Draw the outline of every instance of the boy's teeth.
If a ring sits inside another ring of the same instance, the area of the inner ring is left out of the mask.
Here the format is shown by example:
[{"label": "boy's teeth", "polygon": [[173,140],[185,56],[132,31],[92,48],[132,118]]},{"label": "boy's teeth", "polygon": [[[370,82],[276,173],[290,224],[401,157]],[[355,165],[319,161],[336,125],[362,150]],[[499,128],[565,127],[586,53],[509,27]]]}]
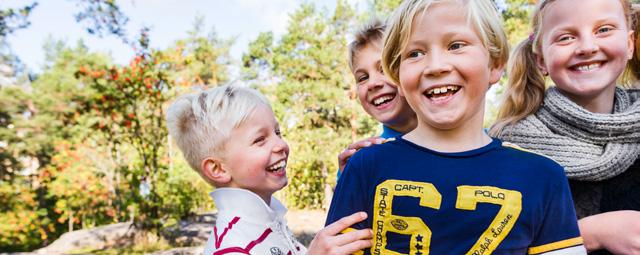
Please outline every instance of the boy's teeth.
[{"label": "boy's teeth", "polygon": [[286,166],[286,162],[283,160],[278,163],[272,166],[267,169],[269,171],[275,171],[279,169],[284,168]]},{"label": "boy's teeth", "polygon": [[388,100],[394,99],[393,98],[393,97],[389,95],[385,95],[387,96],[383,96],[378,98],[373,101],[373,104],[376,105],[376,106],[381,104]]},{"label": "boy's teeth", "polygon": [[598,63],[594,63],[594,64],[578,66],[576,69],[579,71],[589,71],[594,69],[600,66],[600,64]]},{"label": "boy's teeth", "polygon": [[458,87],[456,86],[445,86],[443,87],[433,88],[426,93],[434,95],[446,93],[449,91],[457,91],[458,89]]}]

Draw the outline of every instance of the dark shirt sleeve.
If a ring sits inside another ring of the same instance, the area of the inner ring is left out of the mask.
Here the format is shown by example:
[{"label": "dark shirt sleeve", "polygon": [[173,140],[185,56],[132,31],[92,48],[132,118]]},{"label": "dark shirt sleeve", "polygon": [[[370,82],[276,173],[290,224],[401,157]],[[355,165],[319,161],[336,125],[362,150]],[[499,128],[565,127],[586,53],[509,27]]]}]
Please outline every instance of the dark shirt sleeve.
[{"label": "dark shirt sleeve", "polygon": [[356,212],[365,211],[369,217],[364,221],[351,226],[351,228],[359,229],[370,228],[372,216],[370,206],[368,206],[370,200],[369,195],[370,193],[367,189],[367,182],[373,181],[367,171],[365,163],[363,159],[363,153],[360,151],[350,158],[338,182],[332,199],[325,225],[328,225],[339,220],[343,217],[348,216]]},{"label": "dark shirt sleeve", "polygon": [[575,248],[581,248],[583,242],[579,232],[576,215],[570,190],[563,168],[554,162],[551,166],[552,170],[551,175],[548,176],[549,184],[545,191],[546,207],[544,211],[544,217],[538,230],[539,230],[529,249],[529,254],[543,254],[549,252],[555,252],[559,254],[565,254],[563,251],[575,250]]}]

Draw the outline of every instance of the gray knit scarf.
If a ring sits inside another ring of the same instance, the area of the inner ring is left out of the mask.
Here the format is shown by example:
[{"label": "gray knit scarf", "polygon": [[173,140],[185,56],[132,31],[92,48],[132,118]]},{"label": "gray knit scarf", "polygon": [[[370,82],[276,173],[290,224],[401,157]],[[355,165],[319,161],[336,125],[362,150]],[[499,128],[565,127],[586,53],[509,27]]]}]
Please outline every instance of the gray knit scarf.
[{"label": "gray knit scarf", "polygon": [[640,154],[640,90],[625,90],[617,88],[615,92],[614,113],[610,114],[604,114],[592,113],[574,103],[560,93],[554,86],[547,90],[543,104],[537,112],[513,125],[505,127],[500,134],[499,138],[516,144],[530,150],[550,157],[563,166],[569,179],[587,181],[598,181],[611,178],[623,172],[633,164]]}]

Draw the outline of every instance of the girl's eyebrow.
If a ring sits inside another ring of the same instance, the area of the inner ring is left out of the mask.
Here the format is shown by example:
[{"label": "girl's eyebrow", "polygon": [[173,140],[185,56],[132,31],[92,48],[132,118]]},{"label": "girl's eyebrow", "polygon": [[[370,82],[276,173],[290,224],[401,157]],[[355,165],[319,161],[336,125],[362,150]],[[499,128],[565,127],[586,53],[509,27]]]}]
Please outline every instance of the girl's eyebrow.
[{"label": "girl's eyebrow", "polygon": [[[553,34],[559,32],[563,32],[572,31],[576,30],[575,25],[571,24],[566,24],[568,25],[561,24],[563,25],[553,27],[550,32]],[[609,23],[614,20],[615,22],[618,17],[615,15],[610,15],[598,19],[593,21],[593,24],[598,24],[600,25],[604,23]]]}]

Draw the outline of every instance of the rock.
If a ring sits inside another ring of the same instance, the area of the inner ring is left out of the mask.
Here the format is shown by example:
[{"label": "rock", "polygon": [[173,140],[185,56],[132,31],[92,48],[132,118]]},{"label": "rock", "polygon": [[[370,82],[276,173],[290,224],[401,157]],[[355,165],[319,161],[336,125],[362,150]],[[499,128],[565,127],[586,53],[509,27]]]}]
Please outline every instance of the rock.
[{"label": "rock", "polygon": [[196,247],[185,247],[177,248],[165,251],[161,251],[153,253],[151,254],[154,255],[202,255],[204,252],[204,246],[198,246]]},{"label": "rock", "polygon": [[133,227],[131,222],[124,222],[88,229],[74,231],[64,234],[50,245],[35,251],[34,254],[62,254],[69,251],[89,248],[96,249],[100,249],[112,246],[129,238],[135,234],[135,228]]},{"label": "rock", "polygon": [[199,246],[205,244],[215,224],[216,214],[211,213],[209,214],[203,214],[193,217],[186,221],[180,221],[177,225],[169,227],[162,231],[162,236],[172,245],[182,247]]}]

